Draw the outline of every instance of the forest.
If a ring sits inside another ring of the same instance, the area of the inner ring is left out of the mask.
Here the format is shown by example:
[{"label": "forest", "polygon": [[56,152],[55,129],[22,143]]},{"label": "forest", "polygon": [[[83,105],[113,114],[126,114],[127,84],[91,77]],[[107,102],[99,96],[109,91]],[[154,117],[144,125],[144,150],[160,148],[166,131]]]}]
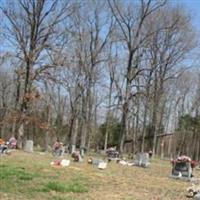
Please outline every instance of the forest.
[{"label": "forest", "polygon": [[72,151],[77,148],[82,149],[86,152],[91,150],[100,151],[115,146],[121,154],[126,153],[133,154],[152,150],[153,154],[163,157],[173,157],[179,154],[186,154],[196,160],[200,160],[200,68],[199,31],[192,22],[193,16],[183,4],[165,0],[124,0],[16,0],[10,1],[0,0],[0,124],[0,138],[7,140],[13,135],[17,138],[19,150],[23,148],[27,140],[33,140],[35,146],[47,152],[56,140],[61,141]]}]

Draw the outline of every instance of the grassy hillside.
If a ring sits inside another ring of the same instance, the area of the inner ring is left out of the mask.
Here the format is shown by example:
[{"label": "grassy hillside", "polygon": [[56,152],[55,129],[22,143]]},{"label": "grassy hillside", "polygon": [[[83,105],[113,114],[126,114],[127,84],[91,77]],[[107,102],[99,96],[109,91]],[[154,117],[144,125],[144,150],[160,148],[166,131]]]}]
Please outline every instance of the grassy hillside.
[{"label": "grassy hillside", "polygon": [[[36,153],[30,154],[19,151],[15,151],[9,156],[5,155],[0,158],[0,200],[27,200],[31,199],[44,200],[98,200],[106,199],[135,200],[185,200],[186,189],[191,183],[176,180],[169,178],[171,167],[170,162],[156,159],[152,161],[150,168],[146,169],[135,167],[124,166],[114,163],[109,163],[107,169],[102,171],[93,166],[90,165],[85,162],[81,163],[75,163],[71,162],[70,166],[66,168],[54,167],[50,166],[51,161],[55,160],[52,155]],[[200,171],[196,171],[195,175],[200,178]]]}]

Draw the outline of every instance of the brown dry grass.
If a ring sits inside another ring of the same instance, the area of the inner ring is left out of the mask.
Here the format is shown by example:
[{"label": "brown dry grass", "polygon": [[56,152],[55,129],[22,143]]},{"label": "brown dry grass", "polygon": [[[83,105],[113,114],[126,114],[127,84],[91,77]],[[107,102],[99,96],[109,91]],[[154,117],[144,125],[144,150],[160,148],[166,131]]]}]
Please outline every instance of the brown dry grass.
[{"label": "brown dry grass", "polygon": [[[72,163],[68,168],[51,167],[50,162],[55,159],[49,154],[42,155],[38,153],[29,154],[19,151],[15,151],[9,156],[2,156],[0,159],[0,166],[8,167],[12,171],[12,167],[21,168],[32,175],[34,179],[28,180],[19,180],[16,175],[7,179],[0,180],[0,200],[25,200],[29,199],[46,200],[92,200],[113,200],[111,199],[121,200],[185,200],[186,190],[190,183],[169,178],[171,167],[169,161],[165,161],[157,159],[154,159],[148,169],[136,167],[123,166],[115,163],[109,163],[107,170],[99,170],[94,166],[89,165],[85,162],[81,163]],[[52,181],[53,181],[65,184],[70,183],[74,184],[76,181],[88,190],[88,191],[80,193],[78,192],[59,192],[53,191],[43,192],[44,185]],[[200,171],[196,171],[195,176],[200,177]],[[4,173],[2,169],[0,173]]]}]

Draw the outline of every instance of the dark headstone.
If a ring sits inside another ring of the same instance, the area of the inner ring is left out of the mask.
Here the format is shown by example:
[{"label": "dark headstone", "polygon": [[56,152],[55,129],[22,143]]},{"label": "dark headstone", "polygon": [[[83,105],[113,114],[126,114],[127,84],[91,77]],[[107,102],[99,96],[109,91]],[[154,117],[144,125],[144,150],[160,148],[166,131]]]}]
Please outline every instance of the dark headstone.
[{"label": "dark headstone", "polygon": [[191,164],[189,162],[179,161],[180,162],[176,162],[173,164],[172,175],[175,176],[179,177],[182,178],[180,177],[191,178],[192,176],[192,171]]}]

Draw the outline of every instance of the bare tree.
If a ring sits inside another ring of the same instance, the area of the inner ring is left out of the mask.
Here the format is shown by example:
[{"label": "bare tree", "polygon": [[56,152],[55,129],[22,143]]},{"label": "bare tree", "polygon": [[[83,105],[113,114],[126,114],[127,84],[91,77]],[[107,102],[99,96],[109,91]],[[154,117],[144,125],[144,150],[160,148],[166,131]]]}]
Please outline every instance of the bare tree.
[{"label": "bare tree", "polygon": [[[57,0],[50,2],[46,0],[36,1],[38,0],[18,0],[10,7],[0,7],[6,17],[9,24],[7,27],[7,31],[10,42],[15,47],[17,52],[16,56],[22,61],[23,65],[23,69],[21,78],[21,82],[23,91],[20,95],[22,97],[20,110],[23,114],[23,117],[30,115],[31,97],[33,94],[33,84],[37,77],[39,73],[53,66],[46,63],[47,59],[45,57],[45,51],[53,47],[50,42],[55,35],[58,24],[72,12],[71,8],[71,4],[67,1],[60,6],[61,2]],[[23,135],[23,130],[26,123],[22,120],[21,132]],[[29,138],[28,132],[24,135]]]},{"label": "bare tree", "polygon": [[[189,19],[187,17],[182,11],[177,8],[171,8],[171,12],[170,16],[165,10],[167,8],[163,8],[160,12],[156,13],[154,17],[148,22],[151,31],[154,26],[152,26],[152,20],[155,21],[154,22],[156,33],[152,36],[151,44],[149,45],[150,49],[150,56],[152,65],[152,68],[155,68],[153,76],[152,99],[152,105],[151,126],[151,130],[153,134],[153,153],[156,153],[156,135],[162,130],[163,122],[163,118],[165,103],[165,83],[171,79],[175,78],[183,70],[176,70],[177,63],[182,61],[187,53],[194,47],[193,42],[191,38],[192,31],[191,31]],[[157,23],[155,18],[157,15]],[[164,17],[159,17],[161,15]]]},{"label": "bare tree", "polygon": [[122,107],[121,131],[120,152],[123,153],[123,148],[124,142],[127,132],[127,121],[129,110],[130,100],[133,95],[132,91],[132,86],[136,78],[144,69],[139,68],[139,64],[144,52],[143,53],[142,47],[146,41],[148,37],[152,34],[152,32],[144,34],[143,27],[144,23],[149,16],[165,4],[165,1],[159,2],[154,3],[154,2],[150,0],[146,2],[141,0],[139,4],[134,6],[137,7],[137,11],[131,3],[127,5],[120,4],[120,1],[108,1],[109,5],[118,25],[118,29],[120,30],[120,39],[125,43],[128,56],[127,61],[125,75],[126,82],[125,87],[125,93],[123,99],[124,99]]},{"label": "bare tree", "polygon": [[[82,92],[81,96],[82,100],[81,107],[82,105],[81,111],[82,121],[81,123],[82,127],[81,140],[80,145],[82,149],[89,148],[90,146],[90,140],[92,132],[91,123],[93,118],[92,114],[94,110],[93,103],[94,105],[94,99],[92,93],[98,78],[99,68],[97,67],[101,66],[101,63],[105,62],[107,58],[103,52],[107,44],[110,34],[112,30],[112,21],[109,20],[104,12],[105,5],[103,1],[99,3],[98,1],[89,1],[87,7],[83,5],[79,8],[73,17],[72,20],[74,26],[74,30],[72,32],[75,42],[75,57],[78,64],[77,66],[80,71],[81,75],[81,80],[79,86]],[[103,35],[102,32],[103,31],[108,24],[109,27]]]}]

